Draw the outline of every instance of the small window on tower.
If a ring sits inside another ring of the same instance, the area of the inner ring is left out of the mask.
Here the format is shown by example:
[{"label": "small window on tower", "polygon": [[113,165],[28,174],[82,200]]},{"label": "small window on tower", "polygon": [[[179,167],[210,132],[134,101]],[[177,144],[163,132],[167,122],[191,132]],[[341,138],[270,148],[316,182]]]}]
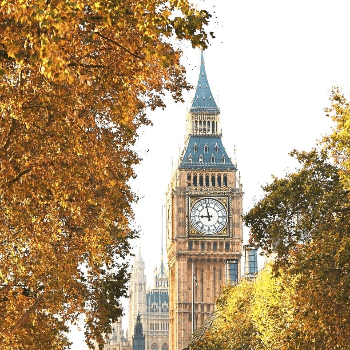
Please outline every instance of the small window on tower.
[{"label": "small window on tower", "polygon": [[222,159],[222,163],[225,164],[226,162],[225,156],[223,154]]},{"label": "small window on tower", "polygon": [[221,175],[218,175],[217,180],[218,186],[221,187]]},{"label": "small window on tower", "polygon": [[218,153],[219,152],[219,148],[217,144],[216,144],[214,148],[215,152]]},{"label": "small window on tower", "polygon": [[187,186],[191,186],[191,174],[187,174]]},{"label": "small window on tower", "polygon": [[209,152],[209,148],[206,144],[204,147],[204,153],[208,153]]},{"label": "small window on tower", "polygon": [[227,187],[227,175],[224,175],[223,178],[223,186],[226,187]]},{"label": "small window on tower", "polygon": [[213,154],[211,157],[211,163],[215,163],[215,157]]},{"label": "small window on tower", "polygon": [[203,163],[203,157],[201,154],[199,157],[199,163]]},{"label": "small window on tower", "polygon": [[188,162],[191,163],[192,163],[192,157],[191,153],[188,157]]},{"label": "small window on tower", "polygon": [[198,152],[198,147],[196,143],[194,145],[194,151],[195,153]]},{"label": "small window on tower", "polygon": [[190,242],[189,241],[188,250],[193,250],[193,244],[194,243]]},{"label": "small window on tower", "polygon": [[203,242],[201,242],[201,250],[205,250],[205,243]]},{"label": "small window on tower", "polygon": [[213,250],[215,250],[216,252],[217,248],[217,244],[215,241],[213,244]]},{"label": "small window on tower", "polygon": [[194,175],[193,178],[193,186],[197,186],[197,175]]}]

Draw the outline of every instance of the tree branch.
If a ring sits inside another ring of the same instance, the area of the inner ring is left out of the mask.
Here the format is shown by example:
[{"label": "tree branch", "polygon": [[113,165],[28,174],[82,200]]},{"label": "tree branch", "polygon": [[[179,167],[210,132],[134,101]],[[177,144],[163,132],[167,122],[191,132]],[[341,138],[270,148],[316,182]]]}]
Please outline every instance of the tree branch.
[{"label": "tree branch", "polygon": [[8,134],[7,139],[3,147],[4,150],[6,151],[8,148],[10,144],[10,139],[14,132],[17,125],[17,120],[14,118],[12,118],[12,122],[9,133]]},{"label": "tree branch", "polygon": [[98,32],[93,32],[95,33],[106,40],[111,42],[120,48],[124,50],[136,58],[140,59],[144,59],[144,57],[139,56],[135,54],[123,46],[112,39],[109,38],[105,36]]},{"label": "tree branch", "polygon": [[16,182],[23,176],[28,173],[32,170],[32,167],[30,167],[26,169],[20,173],[14,178],[12,180],[8,181],[0,186],[0,188],[4,188],[5,186],[9,186]]},{"label": "tree branch", "polygon": [[[13,335],[17,330],[19,328],[26,322],[32,313],[36,310],[43,299],[43,292],[35,301],[24,313],[11,328],[8,333],[9,335]],[[2,344],[5,338],[5,337],[3,334],[0,339],[0,348]]]}]

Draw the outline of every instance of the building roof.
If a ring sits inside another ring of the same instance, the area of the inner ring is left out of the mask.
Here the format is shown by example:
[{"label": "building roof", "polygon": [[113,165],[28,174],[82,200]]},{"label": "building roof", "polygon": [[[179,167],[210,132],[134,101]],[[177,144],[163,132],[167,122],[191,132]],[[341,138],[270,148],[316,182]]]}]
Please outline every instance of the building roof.
[{"label": "building roof", "polygon": [[201,53],[201,61],[200,72],[197,86],[195,95],[190,110],[191,113],[201,113],[206,112],[212,114],[219,114],[220,112],[217,106],[210,89],[206,73],[204,60],[203,55],[203,50]]},{"label": "building roof", "polygon": [[236,167],[228,156],[224,147],[220,136],[195,136],[191,135],[188,140],[183,156],[180,162],[179,169],[196,169],[203,170],[207,169],[230,170],[235,170]]}]

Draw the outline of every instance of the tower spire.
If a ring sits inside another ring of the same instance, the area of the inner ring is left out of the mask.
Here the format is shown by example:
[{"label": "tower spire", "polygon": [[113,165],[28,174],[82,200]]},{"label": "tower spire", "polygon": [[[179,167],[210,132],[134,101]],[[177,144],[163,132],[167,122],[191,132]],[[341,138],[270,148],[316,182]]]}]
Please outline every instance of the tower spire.
[{"label": "tower spire", "polygon": [[203,50],[201,50],[201,59],[200,72],[199,76],[195,95],[190,109],[190,113],[201,113],[206,112],[212,114],[219,114],[220,112],[217,106],[213,96],[209,85],[205,67],[204,57]]}]

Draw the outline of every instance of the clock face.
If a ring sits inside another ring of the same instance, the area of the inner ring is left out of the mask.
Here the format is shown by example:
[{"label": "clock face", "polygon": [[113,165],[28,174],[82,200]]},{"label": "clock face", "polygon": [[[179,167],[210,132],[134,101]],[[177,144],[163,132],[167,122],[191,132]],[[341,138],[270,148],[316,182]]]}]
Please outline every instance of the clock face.
[{"label": "clock face", "polygon": [[190,220],[193,227],[198,231],[204,234],[211,235],[216,234],[223,230],[227,223],[227,213],[226,209],[223,204],[219,201],[215,199],[211,198],[204,198],[197,201],[193,206],[191,210],[190,216]]}]

